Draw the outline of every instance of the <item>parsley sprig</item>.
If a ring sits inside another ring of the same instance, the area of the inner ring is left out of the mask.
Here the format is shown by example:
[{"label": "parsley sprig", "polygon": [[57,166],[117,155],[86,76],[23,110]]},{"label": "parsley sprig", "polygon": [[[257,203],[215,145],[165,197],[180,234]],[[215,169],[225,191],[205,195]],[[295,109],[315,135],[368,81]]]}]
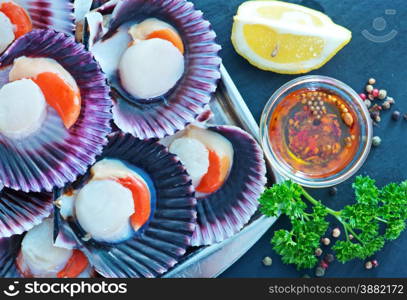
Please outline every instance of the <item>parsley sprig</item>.
[{"label": "parsley sprig", "polygon": [[[381,189],[376,186],[375,180],[365,176],[358,176],[352,186],[355,192],[356,204],[345,206],[342,210],[336,211],[329,208],[314,198],[301,186],[288,180],[274,186],[266,190],[259,199],[261,212],[267,216],[287,215],[291,223],[291,230],[282,229],[275,232],[271,242],[275,251],[281,255],[284,263],[295,264],[298,269],[314,267],[318,261],[315,255],[315,251],[320,245],[321,238],[330,226],[326,216],[331,215],[341,224],[345,233],[345,239],[337,240],[332,248],[335,252],[337,259],[343,263],[356,258],[364,259],[371,256],[382,248],[386,241],[397,239],[405,228],[407,216],[407,180],[399,184],[391,183]],[[351,233],[353,239],[348,238]]]}]

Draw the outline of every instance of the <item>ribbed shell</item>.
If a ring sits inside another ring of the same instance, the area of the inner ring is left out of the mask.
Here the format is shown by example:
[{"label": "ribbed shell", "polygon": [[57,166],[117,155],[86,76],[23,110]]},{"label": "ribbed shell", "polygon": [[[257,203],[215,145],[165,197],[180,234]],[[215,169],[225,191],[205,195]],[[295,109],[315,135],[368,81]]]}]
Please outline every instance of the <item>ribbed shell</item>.
[{"label": "ribbed shell", "polygon": [[12,139],[0,134],[0,181],[7,187],[24,191],[51,191],[56,187],[62,187],[68,182],[74,181],[78,175],[84,174],[89,166],[95,162],[95,157],[101,153],[104,146],[107,142],[107,136],[110,131],[111,111],[111,100],[109,96],[109,88],[104,75],[90,53],[86,51],[82,44],[77,44],[72,36],[50,30],[35,30],[16,40],[0,58],[0,64],[3,68],[0,72],[0,86],[7,82],[8,72],[15,58],[22,56],[45,57],[54,59],[66,69],[74,78],[80,89],[82,104],[81,113],[77,121],[69,130],[65,129],[57,112],[49,106],[47,116],[41,128],[35,133],[24,139]]}]

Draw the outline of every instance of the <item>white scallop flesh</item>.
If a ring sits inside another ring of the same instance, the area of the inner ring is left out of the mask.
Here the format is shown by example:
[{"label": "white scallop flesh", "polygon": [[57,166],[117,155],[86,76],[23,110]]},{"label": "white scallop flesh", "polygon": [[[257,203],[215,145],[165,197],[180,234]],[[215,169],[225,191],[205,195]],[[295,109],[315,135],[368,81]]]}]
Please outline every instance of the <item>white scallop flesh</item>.
[{"label": "white scallop flesh", "polygon": [[85,185],[80,191],[75,202],[75,213],[78,221],[82,228],[95,240],[113,243],[124,239],[131,234],[131,227],[129,218],[134,212],[134,201],[131,191],[113,179],[105,179],[103,180],[92,180]]},{"label": "white scallop flesh", "polygon": [[143,182],[145,181],[136,172],[132,170],[127,166],[120,160],[112,158],[104,158],[96,163],[90,170],[93,180],[98,180],[110,178],[122,178],[130,176],[135,177]]},{"label": "white scallop flesh", "polygon": [[178,33],[174,27],[167,23],[160,20],[156,18],[148,18],[141,22],[141,23],[131,26],[128,32],[132,37],[135,40],[145,40],[152,32],[164,29],[170,29],[176,33],[178,34]]},{"label": "white scallop flesh", "polygon": [[54,59],[41,57],[39,58],[34,58],[22,56],[14,60],[13,66],[9,74],[9,81],[13,81],[18,80],[24,78],[36,78],[39,74],[43,73],[48,72],[56,74],[68,84],[72,88],[79,94],[79,89],[77,84],[75,80],[71,74],[61,65]]},{"label": "white scallop flesh", "polygon": [[41,126],[45,118],[47,105],[45,98],[39,86],[29,79],[22,79],[5,84],[0,90],[0,133],[8,137],[19,139],[26,137],[37,131]]},{"label": "white scallop flesh", "polygon": [[176,154],[179,158],[189,174],[192,180],[192,184],[196,187],[198,186],[203,176],[207,173],[209,166],[209,154],[208,150],[205,145],[198,140],[193,138],[182,137],[173,141],[170,146],[169,149],[170,152]]},{"label": "white scallop flesh", "polygon": [[[196,140],[202,143],[208,150],[213,151],[217,154],[220,158],[227,157],[229,162],[230,162],[228,171],[227,171],[226,175],[226,179],[231,169],[233,164],[233,160],[234,152],[233,146],[230,141],[220,134],[216,132],[199,127],[190,125],[185,131],[184,136],[185,137]],[[206,196],[207,194],[196,191],[196,196],[199,197]],[[187,168],[188,173],[192,171]]]},{"label": "white scallop flesh", "polygon": [[14,32],[14,26],[11,22],[10,20],[4,13],[0,12],[0,53],[4,52],[10,44],[14,41],[15,37]]},{"label": "white scallop flesh", "polygon": [[148,40],[138,41],[127,49],[120,60],[119,71],[121,83],[124,89],[133,96],[137,98],[148,99],[157,97],[163,95],[172,88],[181,77],[184,71],[184,58],[180,51],[170,42],[162,39],[154,38]]},{"label": "white scallop flesh", "polygon": [[41,224],[36,226],[26,233],[22,241],[21,248],[21,262],[22,272],[27,271],[35,277],[56,277],[58,272],[64,268],[72,255],[72,250],[63,248],[55,247],[53,244],[53,219],[45,219]]},{"label": "white scallop flesh", "polygon": [[230,141],[220,134],[216,132],[202,128],[194,126],[190,126],[187,130],[185,136],[199,140],[202,143],[210,150],[214,151],[219,157],[228,157],[229,161],[231,162],[230,167],[231,168],[233,160],[234,151],[233,146]]}]

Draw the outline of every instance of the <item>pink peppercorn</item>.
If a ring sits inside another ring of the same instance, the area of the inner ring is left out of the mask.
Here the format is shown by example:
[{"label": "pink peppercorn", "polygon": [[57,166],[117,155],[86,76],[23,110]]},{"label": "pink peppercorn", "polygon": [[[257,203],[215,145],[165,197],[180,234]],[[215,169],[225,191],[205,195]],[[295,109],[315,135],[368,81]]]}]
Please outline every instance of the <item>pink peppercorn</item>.
[{"label": "pink peppercorn", "polygon": [[367,98],[366,94],[364,93],[360,93],[359,95],[362,100],[366,100]]},{"label": "pink peppercorn", "polygon": [[377,98],[379,95],[379,90],[377,89],[373,89],[372,93],[373,97]]},{"label": "pink peppercorn", "polygon": [[328,264],[328,263],[323,260],[321,260],[320,264],[320,268],[321,267],[325,269],[327,269],[329,265]]},{"label": "pink peppercorn", "polygon": [[379,264],[377,260],[375,259],[371,261],[373,266],[373,267],[377,267]]}]

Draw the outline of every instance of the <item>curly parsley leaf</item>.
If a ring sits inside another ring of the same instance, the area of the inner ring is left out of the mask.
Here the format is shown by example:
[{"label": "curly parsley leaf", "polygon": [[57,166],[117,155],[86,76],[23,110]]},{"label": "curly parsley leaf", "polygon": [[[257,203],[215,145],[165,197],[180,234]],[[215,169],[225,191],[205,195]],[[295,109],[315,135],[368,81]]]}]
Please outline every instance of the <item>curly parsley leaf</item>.
[{"label": "curly parsley leaf", "polygon": [[[318,261],[314,254],[315,249],[319,247],[321,238],[325,233],[329,225],[326,219],[327,214],[334,216],[343,227],[346,233],[346,240],[338,240],[332,248],[335,252],[337,259],[343,263],[357,258],[364,259],[372,255],[384,247],[386,241],[397,239],[406,226],[407,212],[407,180],[399,184],[391,183],[381,189],[376,186],[376,181],[366,176],[358,176],[352,186],[355,192],[355,204],[346,206],[340,211],[335,211],[322,204],[307,193],[301,186],[290,181],[285,181],[266,190],[260,198],[260,210],[267,216],[276,216],[280,213],[288,216],[291,222],[291,230],[276,230],[271,242],[275,251],[281,255],[284,263],[294,264],[299,268],[310,268],[315,266]],[[309,203],[312,207],[312,211],[307,213]],[[353,234],[354,238],[350,241],[348,233]],[[303,199],[309,200],[307,204]]]}]

